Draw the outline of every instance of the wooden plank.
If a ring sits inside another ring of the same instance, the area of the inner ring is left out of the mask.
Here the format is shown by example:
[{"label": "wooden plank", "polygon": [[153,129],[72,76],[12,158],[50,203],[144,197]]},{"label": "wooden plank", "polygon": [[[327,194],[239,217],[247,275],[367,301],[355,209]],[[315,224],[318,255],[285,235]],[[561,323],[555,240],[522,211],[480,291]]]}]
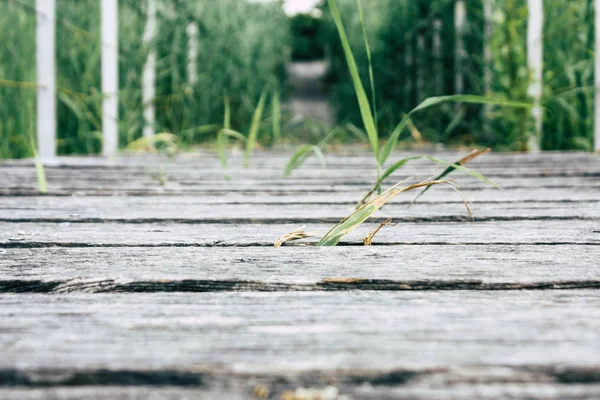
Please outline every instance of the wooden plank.
[{"label": "wooden plank", "polygon": [[[516,166],[508,170],[501,166],[471,166],[476,170],[490,178],[505,177],[535,177],[539,178],[554,177],[600,177],[600,161],[594,164],[590,163],[573,163],[566,167],[554,164],[529,166]],[[156,173],[161,167],[161,163],[155,165],[107,166],[86,166],[52,165],[46,166],[46,171],[57,178],[76,174],[101,175],[113,176],[120,173],[122,179],[129,178],[133,175],[147,175],[153,172]],[[328,180],[352,177],[374,180],[376,175],[374,169],[364,166],[340,165],[326,167],[310,165],[297,170],[288,180],[313,178],[324,182]],[[170,175],[201,180],[224,180],[223,169],[214,165],[189,165],[183,163],[171,165],[162,165],[163,169]],[[283,165],[263,165],[247,169],[233,166],[231,170],[234,179],[283,179]],[[427,176],[436,169],[436,165],[420,163],[409,164],[397,171],[396,175]],[[21,166],[6,164],[0,166],[0,173],[17,176],[31,176],[34,172],[33,164]],[[468,175],[459,171],[450,176],[454,178],[470,178]]]},{"label": "wooden plank", "polygon": [[587,383],[597,383],[600,379],[600,290],[553,291],[471,292],[467,291],[429,292],[244,293],[140,294],[0,295],[0,318],[2,322],[0,371],[49,371],[38,375],[40,380],[58,383],[70,376],[68,372],[85,371],[93,386],[94,371],[163,371],[190,372],[214,369],[253,373],[301,372],[317,368],[324,371],[376,371],[405,370],[416,372],[426,369],[473,367],[525,367],[594,369]]},{"label": "wooden plank", "polygon": [[[590,400],[600,398],[600,386],[592,384],[564,384],[554,381],[551,373],[546,375],[517,369],[505,368],[485,369],[488,374],[487,380],[482,378],[482,371],[472,374],[464,370],[433,374],[423,382],[423,376],[419,382],[379,385],[345,383],[334,386],[340,394],[338,400],[357,398],[367,400],[387,400],[408,399],[417,400],[434,398],[443,400],[473,398],[484,400],[512,400],[518,398],[526,398],[532,400]],[[279,399],[285,392],[287,396],[297,392],[300,399],[304,389],[317,390],[317,393],[325,393],[331,384],[331,377],[327,375],[328,381],[316,376],[303,376],[299,379],[295,380],[280,376],[226,378],[221,387],[217,382],[212,386],[195,389],[176,387],[139,387],[135,386],[123,387],[62,387],[46,389],[8,389],[0,390],[0,394],[7,400],[38,400],[51,398],[55,400],[79,400],[83,398],[102,400],[145,400],[150,398],[166,400],[226,398],[230,400],[248,400],[259,388],[268,388],[272,398]],[[541,382],[537,379],[546,379],[551,382]]]},{"label": "wooden plank", "polygon": [[[0,223],[0,248],[75,247],[179,246],[188,247],[272,246],[278,238],[298,228],[299,224],[273,220],[269,224],[253,223],[247,220],[227,224],[153,223],[39,223]],[[396,226],[380,230],[373,243],[383,245],[411,244],[416,246],[431,245],[464,244],[470,245],[481,244],[547,244],[551,245],[570,244],[582,244],[597,245],[600,241],[600,232],[597,221],[518,221],[463,223],[401,223]],[[362,244],[362,239],[377,227],[377,223],[365,223],[347,236],[343,242],[349,244]],[[305,230],[315,233],[316,237],[307,239],[301,243],[313,244],[332,227],[332,223],[310,223]]]},{"label": "wooden plank", "polygon": [[600,288],[600,267],[597,262],[600,250],[597,245],[428,245],[416,246],[404,245],[385,247],[352,247],[344,246],[328,249],[309,247],[293,247],[278,249],[269,249],[264,247],[192,248],[101,247],[93,248],[19,248],[3,250],[0,256],[0,292],[46,292],[50,293],[85,292],[139,292],[271,291],[422,290],[524,290],[590,288]]},{"label": "wooden plank", "polygon": [[[186,197],[133,197],[127,196],[97,197],[42,197],[6,197],[0,206],[0,221],[16,221],[33,222],[37,220],[62,222],[91,221],[129,221],[134,222],[172,220],[200,223],[233,220],[253,220],[266,221],[270,220],[319,221],[338,221],[355,212],[355,204],[280,204],[276,206],[268,204],[198,204]],[[587,202],[554,202],[476,203],[469,205],[477,221],[575,219],[600,219],[600,204],[596,200]],[[397,221],[430,221],[435,222],[468,220],[469,216],[460,195],[448,193],[448,200],[453,199],[454,203],[416,203],[409,208],[405,205],[395,207],[389,206],[378,212],[375,216],[390,217]],[[411,201],[415,196],[403,196],[404,201]]]},{"label": "wooden plank", "polygon": [[57,108],[56,103],[56,63],[55,56],[56,28],[56,21],[55,0],[36,0],[36,14],[37,18],[36,33],[36,59],[37,93],[37,144],[39,157],[46,160],[56,156],[56,131],[57,121],[56,112]]},{"label": "wooden plank", "polygon": [[[265,193],[296,192],[330,193],[335,192],[360,192],[364,194],[371,189],[374,179],[355,179],[349,175],[333,182],[321,182],[317,179],[234,179],[233,181],[215,180],[180,179],[170,173],[164,186],[158,178],[158,173],[149,171],[146,175],[128,178],[115,176],[89,175],[74,176],[68,179],[48,177],[48,189],[51,194],[79,193],[90,194],[109,191],[116,193],[162,192],[189,193],[208,193],[218,191]],[[584,177],[549,177],[542,180],[538,177],[520,178],[495,178],[494,182],[504,190],[550,188],[576,189],[583,187],[600,189],[600,181],[594,176]],[[0,183],[0,190],[5,195],[35,193],[35,179],[19,179],[10,176]],[[487,190],[491,188],[487,183],[464,177],[453,180],[467,195],[470,190]],[[411,177],[398,174],[389,184]]]},{"label": "wooden plank", "polygon": [[118,128],[119,114],[119,100],[118,96],[119,86],[119,53],[118,30],[119,23],[118,4],[118,0],[103,0],[101,4],[101,17],[102,35],[101,39],[102,47],[102,91],[103,95],[102,116],[103,137],[102,154],[108,156],[115,154],[119,146],[119,132]]}]

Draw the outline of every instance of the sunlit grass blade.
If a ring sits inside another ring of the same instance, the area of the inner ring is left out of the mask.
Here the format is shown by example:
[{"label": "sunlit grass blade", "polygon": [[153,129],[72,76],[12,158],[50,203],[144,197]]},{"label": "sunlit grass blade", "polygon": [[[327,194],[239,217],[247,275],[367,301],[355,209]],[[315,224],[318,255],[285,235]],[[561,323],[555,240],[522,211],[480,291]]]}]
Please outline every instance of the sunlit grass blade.
[{"label": "sunlit grass blade", "polygon": [[378,134],[375,123],[370,104],[360,77],[358,67],[347,36],[341,17],[336,0],[328,0],[331,13],[338,31],[352,80],[355,92],[358,102],[362,120],[376,158],[379,159],[379,143]]},{"label": "sunlit grass blade", "polygon": [[314,153],[318,157],[320,161],[323,166],[325,165],[325,159],[323,154],[320,148],[316,145],[304,145],[294,153],[288,162],[284,170],[284,176],[286,177],[290,176],[292,172],[303,164],[310,155]]},{"label": "sunlit grass blade", "polygon": [[372,109],[375,125],[377,128],[377,109],[376,94],[374,76],[373,68],[371,51],[364,17],[364,13],[362,5],[360,0],[357,0],[357,5],[359,13],[359,17],[362,30],[363,37],[367,59],[369,71],[369,76],[371,89],[372,103]]},{"label": "sunlit grass blade", "polygon": [[368,203],[363,206],[344,219],[330,230],[318,243],[319,246],[336,246],[341,240],[345,236],[364,222],[385,204],[400,193],[431,185],[444,184],[450,182],[445,180],[438,181],[432,180],[425,181],[398,189],[399,186],[406,181],[400,182],[376,197]]},{"label": "sunlit grass blade", "polygon": [[33,138],[34,137],[30,137],[31,152],[33,153],[35,164],[37,181],[38,185],[38,191],[43,194],[47,193],[47,183],[44,165],[43,165],[42,161],[39,156],[37,151],[35,142]]},{"label": "sunlit grass blade", "polygon": [[246,147],[244,155],[244,164],[245,168],[249,168],[250,157],[252,153],[256,146],[258,134],[266,101],[267,93],[266,87],[261,94],[258,104],[254,112],[247,139],[246,143]]},{"label": "sunlit grass blade", "polygon": [[406,126],[410,117],[414,114],[427,108],[447,102],[457,102],[477,104],[483,104],[494,105],[517,108],[532,108],[532,103],[508,101],[503,99],[498,99],[490,97],[474,95],[452,95],[446,96],[431,97],[425,100],[406,115],[396,127],[393,131],[388,141],[384,146],[380,153],[379,160],[380,165],[384,165],[387,160],[395,148],[400,135]]}]

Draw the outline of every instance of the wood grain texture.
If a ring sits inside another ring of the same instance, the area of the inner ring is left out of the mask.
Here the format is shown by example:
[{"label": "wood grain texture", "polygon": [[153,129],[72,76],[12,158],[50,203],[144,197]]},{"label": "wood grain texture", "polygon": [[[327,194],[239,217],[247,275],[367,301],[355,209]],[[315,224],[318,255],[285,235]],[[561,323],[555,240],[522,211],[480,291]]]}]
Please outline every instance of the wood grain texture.
[{"label": "wood grain texture", "polygon": [[[111,197],[79,197],[57,198],[49,197],[4,199],[0,207],[0,221],[31,221],[40,220],[61,222],[95,220],[146,221],[174,220],[194,222],[213,222],[244,219],[260,221],[274,220],[283,220],[296,221],[300,223],[320,220],[337,222],[355,211],[355,204],[280,204],[275,207],[270,204],[208,204],[196,203],[193,198],[158,197],[154,198],[126,197],[115,196]],[[487,203],[474,203],[469,206],[478,221],[495,220],[578,219],[600,219],[600,201],[564,202],[533,202]],[[457,221],[468,220],[469,216],[460,195],[454,192],[447,192],[446,203],[416,203],[412,206],[404,205],[384,207],[376,216],[393,218],[397,221],[425,220],[436,221]],[[407,194],[401,198],[410,202],[415,194]]]},{"label": "wood grain texture", "polygon": [[[155,155],[96,158],[58,158],[47,164],[50,195],[37,195],[32,161],[0,162],[0,399],[117,399],[252,398],[257,383],[269,389],[272,400],[301,387],[322,388],[331,385],[352,399],[515,399],[597,399],[600,392],[600,157],[584,153],[490,154],[470,164],[505,188],[501,192],[462,174],[453,175],[473,203],[476,222],[469,222],[460,198],[449,188],[435,188],[408,210],[411,195],[398,198],[333,249],[315,247],[318,238],[349,212],[373,182],[372,155],[357,147],[327,154],[327,170],[311,159],[289,179],[281,178],[290,150],[257,151],[249,170],[242,170],[240,154],[230,156],[234,180],[225,182],[215,154],[203,150],[178,156],[167,170],[167,184],[161,187],[156,176],[165,160]],[[277,249],[272,246],[276,239],[302,225],[317,236]],[[393,179],[428,176],[434,164],[419,161],[398,172]],[[399,224],[379,231],[372,247],[362,246],[362,238],[390,215]],[[437,157],[457,161],[459,152],[438,151]],[[397,153],[392,160],[416,153]]]},{"label": "wood grain texture", "polygon": [[[179,246],[184,247],[237,247],[260,246],[271,247],[278,238],[298,228],[298,224],[272,218],[271,223],[254,223],[248,219],[229,223],[180,223],[165,221],[138,223],[105,222],[101,223],[44,223],[36,220],[24,223],[0,222],[0,248],[75,247]],[[377,245],[410,244],[416,246],[424,245],[473,244],[547,244],[551,245],[568,244],[600,245],[600,226],[597,220],[536,220],[530,221],[451,222],[443,223],[419,222],[403,223],[380,230],[373,243]],[[369,222],[362,225],[347,236],[341,244],[358,245],[364,248],[362,239],[378,225]],[[317,235],[293,245],[315,244],[331,227],[335,220],[328,223],[308,223],[306,230]]]},{"label": "wood grain texture", "polygon": [[383,290],[406,291],[441,290],[552,290],[578,288],[600,288],[600,265],[596,262],[600,255],[600,250],[597,246],[499,245],[476,245],[472,246],[443,245],[437,246],[343,247],[332,249],[302,247],[267,249],[263,247],[227,248],[53,248],[5,250],[0,259],[0,292],[22,293],[27,292],[65,293],[72,292],[186,292],[251,291],[320,291]]}]

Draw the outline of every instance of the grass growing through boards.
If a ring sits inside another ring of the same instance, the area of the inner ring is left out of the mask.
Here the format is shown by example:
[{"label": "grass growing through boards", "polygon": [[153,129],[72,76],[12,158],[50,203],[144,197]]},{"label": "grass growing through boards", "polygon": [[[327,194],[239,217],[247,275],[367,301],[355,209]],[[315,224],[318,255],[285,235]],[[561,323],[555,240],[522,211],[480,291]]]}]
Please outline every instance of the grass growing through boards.
[{"label": "grass growing through boards", "polygon": [[[441,179],[455,170],[459,170],[490,184],[495,185],[483,175],[463,166],[468,162],[482,154],[488,150],[476,150],[454,163],[438,159],[428,155],[405,158],[394,163],[385,170],[386,163],[394,151],[401,133],[408,127],[412,116],[420,111],[448,102],[472,103],[521,108],[531,108],[529,103],[507,101],[483,96],[469,95],[457,95],[430,97],[406,114],[391,133],[388,140],[385,144],[381,144],[375,115],[376,109],[374,77],[370,54],[370,48],[364,21],[362,6],[360,0],[356,0],[369,67],[369,78],[371,89],[371,102],[368,97],[359,73],[359,69],[346,32],[338,7],[336,0],[328,0],[329,9],[336,26],[352,81],[362,120],[374,157],[377,174],[373,187],[359,203],[356,211],[332,228],[319,242],[318,246],[336,246],[344,236],[367,220],[387,202],[401,193],[422,188],[421,195],[432,186],[442,184],[449,184],[450,181]],[[419,183],[399,188],[400,182],[381,194],[381,188],[387,178],[410,161],[417,159],[426,159],[439,164],[448,165],[447,169],[434,179],[429,179]],[[290,165],[299,166],[299,161],[312,151],[319,153],[321,149],[317,146],[309,148],[305,146],[296,152],[288,164],[286,172],[290,169]],[[377,192],[378,196],[369,201],[368,199]]]}]

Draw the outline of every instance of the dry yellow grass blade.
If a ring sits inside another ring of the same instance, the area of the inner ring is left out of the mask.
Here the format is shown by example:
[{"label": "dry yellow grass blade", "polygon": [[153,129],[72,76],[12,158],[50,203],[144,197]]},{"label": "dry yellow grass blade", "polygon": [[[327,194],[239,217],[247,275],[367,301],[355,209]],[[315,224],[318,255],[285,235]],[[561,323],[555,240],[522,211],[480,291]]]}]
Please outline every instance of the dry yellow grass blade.
[{"label": "dry yellow grass blade", "polygon": [[395,226],[398,224],[395,224],[391,223],[392,219],[393,218],[388,218],[387,220],[381,223],[380,224],[377,228],[363,239],[363,242],[365,246],[371,246],[374,238],[377,233],[385,226]]},{"label": "dry yellow grass blade", "polygon": [[304,239],[315,235],[312,233],[307,233],[303,230],[307,227],[303,226],[296,230],[284,235],[275,242],[274,245],[277,248],[281,247],[284,244],[288,242]]}]

